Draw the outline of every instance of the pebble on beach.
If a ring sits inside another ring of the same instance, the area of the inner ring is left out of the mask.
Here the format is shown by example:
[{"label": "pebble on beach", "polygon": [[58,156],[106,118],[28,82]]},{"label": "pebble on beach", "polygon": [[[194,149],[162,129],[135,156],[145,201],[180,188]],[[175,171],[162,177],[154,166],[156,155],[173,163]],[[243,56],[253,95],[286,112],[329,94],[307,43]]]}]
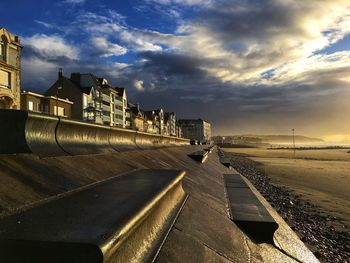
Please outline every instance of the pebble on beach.
[{"label": "pebble on beach", "polygon": [[335,229],[332,223],[339,222],[338,218],[323,214],[320,208],[301,198],[286,187],[278,186],[271,184],[268,175],[263,171],[259,169],[259,163],[249,159],[247,155],[234,153],[225,153],[226,156],[231,158],[231,166],[248,179],[257,189],[271,205],[287,222],[292,229],[298,234],[300,238],[312,251],[317,258],[323,262],[336,263],[350,262],[350,231],[340,231]]}]

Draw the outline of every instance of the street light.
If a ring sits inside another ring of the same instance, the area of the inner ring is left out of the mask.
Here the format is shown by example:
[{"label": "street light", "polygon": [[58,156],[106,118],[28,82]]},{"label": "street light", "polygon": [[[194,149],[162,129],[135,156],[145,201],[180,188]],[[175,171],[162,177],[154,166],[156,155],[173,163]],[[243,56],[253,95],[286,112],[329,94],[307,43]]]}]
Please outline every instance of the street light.
[{"label": "street light", "polygon": [[59,102],[58,97],[58,91],[61,90],[62,90],[62,86],[58,86],[56,92],[56,116],[58,116],[58,100]]},{"label": "street light", "polygon": [[295,130],[293,127],[292,131],[293,137],[293,146],[294,158],[295,160],[295,152],[296,154],[295,150],[296,152],[295,145]]},{"label": "street light", "polygon": [[58,86],[56,90],[56,116],[58,116],[58,96],[59,90],[62,90],[63,89],[62,85],[63,69],[61,68],[59,68],[58,79]]}]

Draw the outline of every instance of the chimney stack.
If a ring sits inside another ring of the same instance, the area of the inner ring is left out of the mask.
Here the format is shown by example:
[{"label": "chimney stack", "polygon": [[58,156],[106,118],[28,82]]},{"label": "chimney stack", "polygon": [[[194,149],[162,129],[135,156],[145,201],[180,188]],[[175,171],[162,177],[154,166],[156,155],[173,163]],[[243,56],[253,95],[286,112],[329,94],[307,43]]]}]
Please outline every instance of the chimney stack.
[{"label": "chimney stack", "polygon": [[63,77],[63,69],[61,68],[59,68],[58,77],[59,79]]}]

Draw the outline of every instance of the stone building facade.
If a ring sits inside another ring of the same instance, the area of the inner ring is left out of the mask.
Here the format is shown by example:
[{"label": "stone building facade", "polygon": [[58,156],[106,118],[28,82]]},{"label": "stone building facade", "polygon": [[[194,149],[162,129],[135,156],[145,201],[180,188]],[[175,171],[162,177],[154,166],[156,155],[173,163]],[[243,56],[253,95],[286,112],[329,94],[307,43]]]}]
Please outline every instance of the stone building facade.
[{"label": "stone building facade", "polygon": [[180,119],[182,120],[178,120],[178,124],[182,131],[183,135],[183,137],[191,140],[195,140],[202,143],[209,143],[211,139],[211,124],[208,122],[201,119]]},{"label": "stone building facade", "polygon": [[20,109],[20,100],[21,78],[21,73],[20,75],[21,67],[21,52],[22,46],[21,46],[19,37],[9,32],[5,28],[0,28],[0,109]]}]

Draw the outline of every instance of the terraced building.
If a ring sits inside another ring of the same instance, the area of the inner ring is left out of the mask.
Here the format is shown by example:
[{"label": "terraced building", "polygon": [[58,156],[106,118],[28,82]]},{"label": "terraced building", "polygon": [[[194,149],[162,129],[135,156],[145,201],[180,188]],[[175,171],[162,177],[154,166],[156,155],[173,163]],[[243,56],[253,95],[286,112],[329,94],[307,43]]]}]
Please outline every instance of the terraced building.
[{"label": "terraced building", "polygon": [[21,52],[22,46],[21,46],[19,37],[9,32],[4,28],[0,28],[0,109],[20,109],[20,93],[21,83],[20,66]]}]

